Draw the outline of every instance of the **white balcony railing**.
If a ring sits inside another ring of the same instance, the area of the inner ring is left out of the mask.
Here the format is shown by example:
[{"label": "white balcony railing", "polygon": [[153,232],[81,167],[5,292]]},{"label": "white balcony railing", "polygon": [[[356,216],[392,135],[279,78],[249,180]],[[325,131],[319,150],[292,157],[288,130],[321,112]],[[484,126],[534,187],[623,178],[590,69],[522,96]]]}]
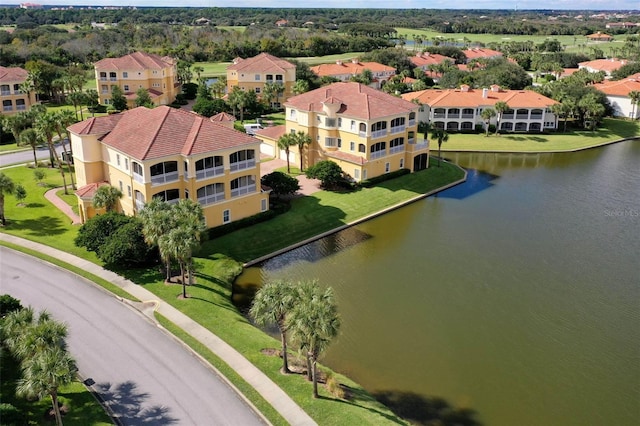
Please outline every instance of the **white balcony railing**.
[{"label": "white balcony railing", "polygon": [[133,177],[134,181],[140,183],[144,183],[144,177],[142,175],[135,173],[133,173]]},{"label": "white balcony railing", "polygon": [[395,134],[404,132],[406,130],[406,126],[404,125],[399,126],[391,127],[391,134]]},{"label": "white balcony railing", "polygon": [[9,90],[2,90],[1,92],[0,90],[0,95],[4,96],[8,96],[11,95],[11,91]]},{"label": "white balcony railing", "polygon": [[416,120],[415,119],[411,119],[409,120],[408,121],[408,126],[414,126],[416,124]]},{"label": "white balcony railing", "polygon": [[13,107],[11,106],[3,106],[3,111],[12,111],[13,109]]},{"label": "white balcony railing", "polygon": [[359,137],[363,137],[363,138],[367,136],[366,132],[364,131],[359,131],[359,134],[358,132]]},{"label": "white balcony railing", "polygon": [[472,118],[475,116],[472,114],[463,114],[462,113],[461,118]]},{"label": "white balcony railing", "polygon": [[379,150],[381,151],[372,152],[370,155],[370,159],[372,160],[384,157],[386,154],[386,150]]},{"label": "white balcony railing", "polygon": [[256,186],[257,185],[253,184],[234,189],[230,192],[232,197],[237,197],[243,195],[252,193],[256,191]]},{"label": "white balcony railing", "polygon": [[383,137],[387,135],[387,129],[383,129],[381,130],[372,131],[371,133],[371,137],[373,138],[376,138]]},{"label": "white balcony railing", "polygon": [[416,141],[415,137],[411,137],[413,138],[408,138],[408,144],[415,144],[416,142]]},{"label": "white balcony railing", "polygon": [[216,166],[218,167],[209,168],[198,170],[196,172],[196,180],[198,180],[210,178],[216,176],[224,174],[224,170],[223,166]]},{"label": "white balcony railing", "polygon": [[26,110],[26,105],[22,104],[23,105],[17,105],[16,108],[19,112],[20,111]]},{"label": "white balcony railing", "polygon": [[427,149],[429,146],[429,141],[427,140],[422,139],[418,139],[418,143],[415,146],[414,151],[425,149]]},{"label": "white balcony railing", "polygon": [[251,168],[255,167],[255,159],[250,159],[252,160],[247,160],[235,162],[236,163],[231,163],[230,167],[230,171],[233,172],[240,170],[248,169]]},{"label": "white balcony railing", "polygon": [[152,176],[151,179],[152,185],[164,184],[167,183],[177,181],[179,177],[179,175],[177,171],[174,172],[166,173],[158,175]]},{"label": "white balcony railing", "polygon": [[222,193],[218,193],[201,197],[198,198],[198,201],[202,206],[215,203],[221,201],[225,199],[225,195],[224,192],[220,192]]},{"label": "white balcony railing", "polygon": [[405,151],[404,150],[404,145],[397,145],[399,146],[391,147],[389,150],[390,155],[393,154],[394,154]]}]

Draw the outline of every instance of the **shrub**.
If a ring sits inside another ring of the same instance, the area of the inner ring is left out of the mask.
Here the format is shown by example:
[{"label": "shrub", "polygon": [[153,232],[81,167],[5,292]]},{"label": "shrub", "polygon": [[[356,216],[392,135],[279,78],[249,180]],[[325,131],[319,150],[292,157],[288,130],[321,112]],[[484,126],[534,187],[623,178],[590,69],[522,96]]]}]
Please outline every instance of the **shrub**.
[{"label": "shrub", "polygon": [[328,372],[326,378],[326,385],[327,391],[331,393],[335,397],[341,399],[345,399],[346,395],[345,391],[337,380],[331,372]]},{"label": "shrub", "polygon": [[22,425],[27,424],[23,415],[16,407],[11,404],[7,403],[0,403],[0,419],[2,419],[2,424],[7,426]]},{"label": "shrub", "polygon": [[317,179],[321,180],[321,186],[326,189],[335,188],[345,181],[344,172],[337,163],[329,160],[323,160],[308,168],[305,173],[308,178]]},{"label": "shrub", "polygon": [[190,100],[192,100],[196,98],[197,93],[198,89],[198,85],[194,83],[186,83],[182,85],[182,90],[184,94],[184,98]]},{"label": "shrub", "polygon": [[[15,298],[8,294],[0,295],[0,317],[4,317],[4,315],[10,312],[21,310],[23,308],[19,300]],[[0,418],[4,418],[1,414]]]},{"label": "shrub", "polygon": [[104,245],[100,247],[97,253],[101,260],[107,264],[123,266],[138,266],[151,263],[156,260],[155,250],[148,245],[145,241],[142,229],[142,224],[140,220],[135,220],[129,222],[115,230],[106,240]]},{"label": "shrub", "polygon": [[88,220],[80,228],[77,236],[74,241],[75,245],[79,247],[84,247],[89,251],[98,252],[101,246],[105,244],[110,235],[114,233],[119,228],[130,222],[133,218],[120,213],[112,212],[95,216]]},{"label": "shrub", "polygon": [[284,173],[277,171],[275,171],[262,177],[261,181],[262,185],[269,186],[272,190],[272,194],[278,196],[293,194],[299,190],[300,186],[298,180]]},{"label": "shrub", "polygon": [[216,227],[208,230],[208,237],[211,239],[225,235],[239,229],[245,228],[269,220],[283,212],[284,211],[269,210],[252,216],[227,224]]}]

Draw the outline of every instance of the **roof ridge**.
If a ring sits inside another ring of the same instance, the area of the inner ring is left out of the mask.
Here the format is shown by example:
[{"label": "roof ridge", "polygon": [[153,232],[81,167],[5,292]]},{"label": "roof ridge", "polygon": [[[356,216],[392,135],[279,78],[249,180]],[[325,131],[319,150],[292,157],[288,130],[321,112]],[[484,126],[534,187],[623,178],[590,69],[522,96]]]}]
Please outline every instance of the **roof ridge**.
[{"label": "roof ridge", "polygon": [[196,114],[193,114],[194,118],[195,118],[193,122],[190,130],[186,137],[185,144],[183,147],[182,153],[189,156],[191,152],[196,141],[198,135],[202,127],[204,122],[204,118]]},{"label": "roof ridge", "polygon": [[[171,108],[167,107],[166,111],[163,118],[160,123],[160,124],[155,130],[152,138],[151,139],[151,143],[148,144],[141,158],[145,158],[146,156],[149,152],[152,146],[164,124],[168,117],[171,110]],[[141,107],[139,108],[143,108],[147,109],[146,107]]]}]

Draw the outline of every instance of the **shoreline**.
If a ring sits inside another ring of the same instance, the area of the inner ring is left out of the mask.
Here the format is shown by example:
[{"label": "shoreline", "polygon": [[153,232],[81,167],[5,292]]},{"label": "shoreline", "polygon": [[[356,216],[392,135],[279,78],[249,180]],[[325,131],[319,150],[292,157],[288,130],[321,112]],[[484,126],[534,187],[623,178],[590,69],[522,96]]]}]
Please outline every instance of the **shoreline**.
[{"label": "shoreline", "polygon": [[449,152],[476,153],[488,153],[511,154],[545,154],[578,152],[610,145],[627,141],[640,140],[640,136],[630,137],[604,142],[583,147],[563,150],[523,151],[504,150],[484,149],[447,148],[443,148],[439,150],[444,153]]}]

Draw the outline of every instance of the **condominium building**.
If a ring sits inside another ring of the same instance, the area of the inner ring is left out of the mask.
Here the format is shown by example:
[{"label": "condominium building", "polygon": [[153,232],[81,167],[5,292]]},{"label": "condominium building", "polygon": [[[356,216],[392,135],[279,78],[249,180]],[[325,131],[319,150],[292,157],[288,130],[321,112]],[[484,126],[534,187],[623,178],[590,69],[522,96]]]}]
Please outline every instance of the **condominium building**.
[{"label": "condominium building", "polygon": [[4,67],[0,66],[0,98],[2,105],[1,115],[12,115],[18,112],[27,110],[33,105],[37,103],[35,92],[27,93],[23,93],[20,89],[21,85],[28,79],[28,72],[24,69],[17,67]]},{"label": "condominium building", "polygon": [[619,60],[612,58],[610,59],[598,59],[590,61],[582,62],[578,64],[579,69],[585,69],[590,72],[597,72],[601,71],[605,73],[607,77],[611,76],[612,72],[620,68],[624,65],[627,64],[627,60]]},{"label": "condominium building", "polygon": [[373,78],[371,85],[372,88],[380,89],[390,78],[396,74],[396,69],[386,65],[375,62],[362,62],[357,59],[353,59],[347,62],[339,60],[334,63],[322,64],[311,67],[310,70],[320,77],[332,77],[344,82],[350,81],[352,77],[360,75],[366,70],[371,71]]},{"label": "condominium building", "polygon": [[178,79],[176,60],[167,56],[163,57],[153,54],[138,51],[118,58],[107,58],[94,63],[95,75],[100,102],[107,105],[111,103],[113,87],[119,86],[127,99],[128,107],[131,108],[135,107],[136,92],[141,88],[146,89],[155,105],[163,105],[172,104],[182,89]]},{"label": "condominium building", "polygon": [[193,113],[163,106],[152,109],[140,107],[118,114],[87,119],[69,127],[78,186],[77,193],[81,219],[85,221],[96,213],[91,201],[99,185],[108,184],[120,189],[123,195],[119,203],[119,210],[130,215],[137,214],[154,196],[173,204],[184,197],[202,204],[207,227],[215,227],[268,210],[268,192],[263,192],[260,185],[259,140]]},{"label": "condominium building", "polygon": [[277,139],[286,133],[304,132],[311,137],[312,143],[300,153],[296,147],[291,147],[289,159],[293,164],[299,164],[301,154],[303,166],[307,167],[323,160],[335,161],[356,182],[405,168],[417,171],[428,167],[429,147],[428,142],[417,136],[417,119],[418,105],[355,82],[339,82],[291,98],[285,103],[286,125],[269,128],[256,132],[256,137],[263,141],[261,149],[264,154],[286,159],[286,153],[277,146]]},{"label": "condominium building", "polygon": [[630,96],[631,92],[636,92],[640,93],[640,73],[639,73],[617,81],[605,81],[601,83],[594,84],[594,87],[606,95],[613,109],[613,115],[617,117],[627,117],[632,119],[636,119],[640,118],[640,105],[634,103]]},{"label": "condominium building", "polygon": [[[421,105],[418,118],[422,122],[431,124],[435,128],[445,129],[449,131],[472,131],[478,126],[484,126],[484,120],[481,115],[485,108],[494,108],[496,103],[505,102],[510,108],[500,116],[500,130],[510,132],[540,132],[557,128],[557,119],[550,109],[557,102],[549,98],[530,90],[504,90],[496,85],[483,89],[472,89],[467,85],[462,85],[460,89],[440,90],[431,89],[403,94],[402,98],[408,101],[416,102]],[[491,124],[496,124],[497,116],[491,120]]]},{"label": "condominium building", "polygon": [[234,59],[233,64],[227,67],[226,75],[227,77],[227,88],[229,93],[236,86],[240,87],[243,91],[254,91],[260,98],[264,92],[266,84],[277,84],[282,86],[283,90],[272,103],[273,108],[281,108],[281,103],[293,95],[293,87],[296,81],[296,66],[288,61],[279,58],[267,53],[262,53],[254,57],[245,59],[239,58]]},{"label": "condominium building", "polygon": [[455,59],[453,58],[438,54],[426,52],[422,52],[408,58],[412,64],[424,71],[430,71],[432,67],[443,63],[449,61],[452,65],[455,64]]}]

